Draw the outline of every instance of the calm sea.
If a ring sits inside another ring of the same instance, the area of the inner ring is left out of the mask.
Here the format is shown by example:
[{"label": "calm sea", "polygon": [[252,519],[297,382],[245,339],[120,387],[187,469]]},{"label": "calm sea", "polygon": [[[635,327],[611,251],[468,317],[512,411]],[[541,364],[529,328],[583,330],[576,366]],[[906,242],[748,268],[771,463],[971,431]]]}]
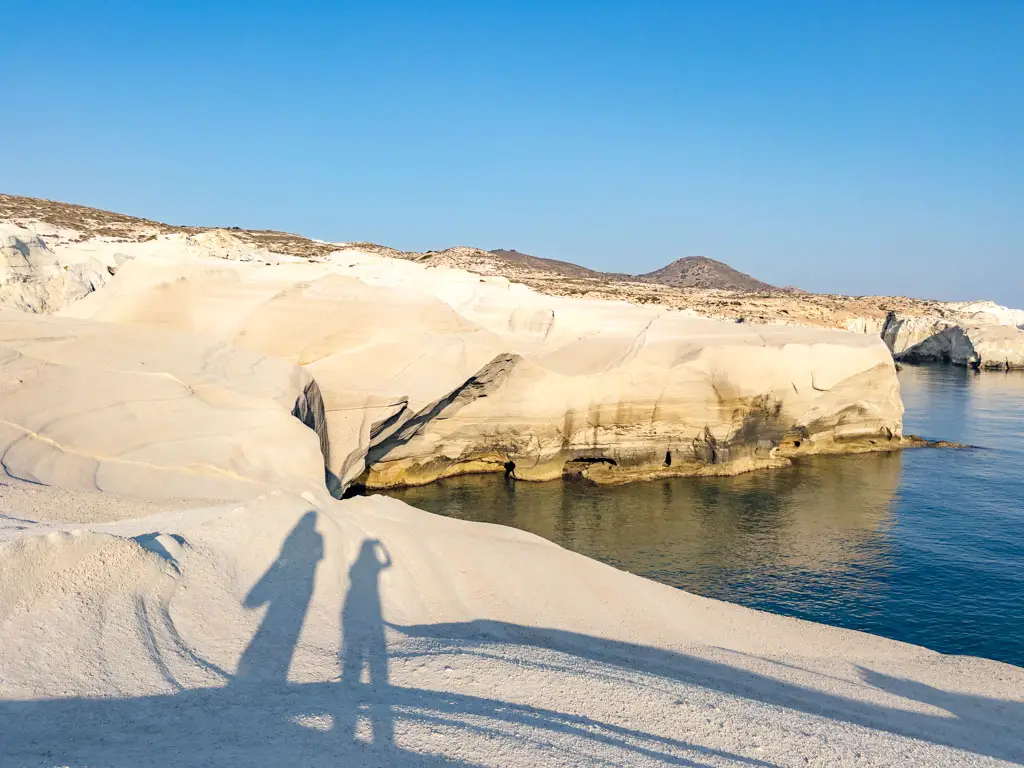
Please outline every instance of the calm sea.
[{"label": "calm sea", "polygon": [[453,517],[516,526],[613,566],[703,595],[779,613],[883,635],[949,653],[979,655],[1024,666],[1024,373],[971,372],[949,366],[904,367],[900,377],[906,410],[905,432],[977,445],[977,450],[917,449],[895,454],[807,459],[790,469],[725,478],[685,478],[602,489],[577,483],[505,483],[500,476],[467,476],[390,494],[421,508]]}]

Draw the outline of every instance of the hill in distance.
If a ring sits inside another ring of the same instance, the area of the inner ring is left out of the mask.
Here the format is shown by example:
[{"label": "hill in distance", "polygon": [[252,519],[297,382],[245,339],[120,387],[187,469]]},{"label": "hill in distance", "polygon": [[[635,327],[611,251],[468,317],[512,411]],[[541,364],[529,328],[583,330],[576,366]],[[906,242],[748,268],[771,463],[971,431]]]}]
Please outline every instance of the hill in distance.
[{"label": "hill in distance", "polygon": [[752,292],[773,292],[779,290],[776,287],[758,280],[750,275],[739,271],[722,262],[702,256],[691,256],[678,259],[661,269],[633,277],[638,281],[658,283],[683,288],[713,289]]},{"label": "hill in distance", "polygon": [[690,256],[681,258],[660,269],[640,275],[629,275],[618,273],[605,273],[593,270],[568,262],[523,254],[513,249],[497,249],[489,252],[505,260],[538,270],[553,272],[570,277],[599,278],[661,284],[679,288],[713,289],[748,292],[776,292],[778,288],[739,271],[722,262],[702,256]]}]

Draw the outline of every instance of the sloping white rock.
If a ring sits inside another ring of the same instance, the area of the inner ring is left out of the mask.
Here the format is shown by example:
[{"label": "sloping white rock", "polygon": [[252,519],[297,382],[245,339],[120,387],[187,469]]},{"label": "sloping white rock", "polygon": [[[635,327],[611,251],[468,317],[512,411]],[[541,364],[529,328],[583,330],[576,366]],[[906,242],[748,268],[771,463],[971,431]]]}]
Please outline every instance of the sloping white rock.
[{"label": "sloping white rock", "polygon": [[913,362],[913,357],[919,353],[928,359],[941,360],[943,352],[948,352],[951,341],[947,338],[929,341],[957,325],[954,321],[936,316],[901,317],[890,312],[881,330],[881,336],[896,360],[906,359]]},{"label": "sloping white rock", "polygon": [[1017,309],[999,305],[991,301],[953,303],[949,306],[974,324],[983,325],[993,324],[998,325],[1019,327],[1024,325],[1024,309]]},{"label": "sloping white rock", "polygon": [[122,240],[110,237],[83,238],[78,232],[40,222],[24,225],[0,221],[0,306],[38,313],[56,313],[103,286],[112,274],[127,262],[137,258],[152,260],[169,259],[178,264],[222,261],[267,264],[293,263],[303,260],[293,256],[273,253],[249,243],[227,230],[210,230],[193,233],[181,232],[143,236],[140,231],[138,240]]},{"label": "sloping white rock", "polygon": [[324,456],[315,430],[323,417],[314,383],[306,372],[290,363],[193,336],[145,328],[27,314],[0,310],[0,464],[7,476],[67,488],[97,489],[138,496],[234,498],[256,495],[271,486],[318,487],[323,483]]},{"label": "sloping white rock", "polygon": [[455,392],[428,407],[370,453],[373,463],[367,484],[373,487],[427,483],[449,474],[506,469],[523,479],[545,480],[561,476],[567,469],[606,483],[678,474],[728,474],[780,463],[795,454],[866,450],[899,444],[902,406],[890,356],[876,339],[832,333],[767,329],[753,335],[713,321],[685,320],[667,316],[652,324],[638,342],[611,363],[586,345],[569,345],[538,360],[502,354]]},{"label": "sloping white rock", "polygon": [[172,241],[177,238],[183,238],[185,247],[190,256],[211,257],[239,261],[268,261],[272,258],[267,248],[255,247],[228,231],[221,229],[214,229],[186,235],[175,234],[169,237]]},{"label": "sloping white rock", "polygon": [[379,496],[336,503],[322,488],[324,462],[348,478],[373,442],[387,452],[376,472],[427,476],[431,458],[450,467],[468,459],[493,470],[495,457],[518,456],[524,472],[604,450],[647,473],[651,446],[679,445],[710,470],[737,460],[861,445],[898,436],[900,404],[892,363],[879,340],[848,334],[695,321],[664,310],[546,298],[501,281],[348,255],[346,264],[260,266],[182,254],[181,242],[155,241],[138,250],[105,288],[74,305],[71,312],[109,322],[0,313],[0,456],[11,475],[56,485],[159,497],[252,497],[245,504],[170,512],[108,524],[59,524],[44,511],[9,509],[0,518],[0,758],[15,765],[405,765],[576,765],[743,764],[1000,765],[1022,760],[1022,672],[1005,664],[959,657],[708,600],[612,569],[520,531],[441,518]]},{"label": "sloping white rock", "polygon": [[215,262],[184,264],[170,261],[139,259],[125,265],[106,290],[70,308],[66,314],[111,322],[141,324],[192,332],[301,364],[316,379],[323,399],[331,448],[329,468],[336,490],[348,484],[364,471],[363,459],[370,444],[435,399],[460,385],[504,347],[496,336],[472,324],[435,297],[401,286],[372,286],[319,265],[303,264],[263,267]]},{"label": "sloping white rock", "polygon": [[1024,369],[1024,330],[1011,325],[983,325],[981,326],[968,326],[962,329],[963,341],[952,348],[950,358],[952,363],[987,369]]}]

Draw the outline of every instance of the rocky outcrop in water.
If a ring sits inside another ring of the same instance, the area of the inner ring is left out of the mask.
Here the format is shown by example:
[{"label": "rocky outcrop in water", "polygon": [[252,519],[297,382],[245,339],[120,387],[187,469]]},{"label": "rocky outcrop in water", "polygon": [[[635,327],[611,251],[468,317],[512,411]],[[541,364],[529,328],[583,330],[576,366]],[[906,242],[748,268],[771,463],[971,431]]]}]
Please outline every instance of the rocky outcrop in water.
[{"label": "rocky outcrop in water", "polygon": [[651,336],[614,365],[598,369],[573,369],[572,358],[586,349],[564,350],[562,359],[550,358],[545,363],[515,355],[499,355],[462,387],[427,408],[371,451],[368,487],[423,484],[449,475],[510,469],[517,479],[548,480],[567,474],[606,484],[677,475],[729,474],[784,464],[793,455],[882,449],[900,445],[902,407],[892,363],[881,343],[850,347],[841,340],[801,339],[801,334],[760,338],[705,329],[706,337],[697,345],[668,317],[649,329]]},{"label": "rocky outcrop in water", "polygon": [[1024,331],[1012,322],[1020,318],[1009,314],[1006,318],[976,313],[961,318],[928,316],[922,317],[901,317],[891,312],[882,329],[882,337],[896,360],[917,363],[944,362],[981,369],[1003,370],[1024,368]]},{"label": "rocky outcrop in water", "polygon": [[316,389],[305,389],[295,414],[304,423],[316,415],[329,482],[336,493],[361,477],[370,487],[420,483],[459,472],[502,471],[523,479],[544,479],[569,474],[607,483],[678,474],[724,474],[783,464],[791,455],[883,449],[901,445],[901,405],[892,361],[877,337],[806,328],[739,324],[699,318],[663,307],[542,295],[500,277],[484,277],[424,260],[393,259],[349,245],[316,262],[297,254],[279,254],[235,231],[160,231],[136,240],[78,242],[61,231],[52,232],[63,259],[89,257],[118,265],[107,285],[62,311],[70,316],[195,333],[300,365],[315,379]]}]

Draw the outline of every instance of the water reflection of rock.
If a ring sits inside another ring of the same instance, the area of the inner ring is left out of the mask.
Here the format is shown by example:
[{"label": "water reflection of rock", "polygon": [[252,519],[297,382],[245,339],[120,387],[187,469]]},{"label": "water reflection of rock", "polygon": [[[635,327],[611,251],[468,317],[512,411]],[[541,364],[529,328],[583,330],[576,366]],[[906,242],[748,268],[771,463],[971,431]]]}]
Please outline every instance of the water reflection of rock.
[{"label": "water reflection of rock", "polygon": [[456,477],[433,485],[393,493],[408,503],[461,518],[511,525],[537,534],[566,547],[645,576],[698,591],[701,580],[743,579],[746,572],[778,571],[816,573],[841,571],[868,560],[883,561],[893,498],[901,477],[902,455],[895,453],[808,459],[787,470],[719,478],[684,478],[609,488],[570,483],[503,483],[487,476]]}]

